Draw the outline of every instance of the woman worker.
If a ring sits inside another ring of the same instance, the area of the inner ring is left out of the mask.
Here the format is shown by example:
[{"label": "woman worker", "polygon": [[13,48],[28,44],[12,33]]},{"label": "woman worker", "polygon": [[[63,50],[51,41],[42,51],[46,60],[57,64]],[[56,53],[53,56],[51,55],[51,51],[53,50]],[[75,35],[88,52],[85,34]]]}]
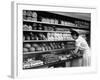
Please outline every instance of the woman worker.
[{"label": "woman worker", "polygon": [[[83,58],[81,59],[77,59],[77,61],[75,62],[78,62],[79,66],[89,66],[90,64],[90,58],[89,47],[87,42],[83,37],[78,34],[79,33],[73,30],[71,30],[71,33],[72,37],[75,41],[75,51],[74,49],[73,53],[76,54],[79,52],[77,51],[81,51],[83,55]],[[73,59],[74,65],[75,63]],[[73,63],[72,62],[72,64],[73,64]],[[77,64],[78,63],[76,63],[76,64]]]}]

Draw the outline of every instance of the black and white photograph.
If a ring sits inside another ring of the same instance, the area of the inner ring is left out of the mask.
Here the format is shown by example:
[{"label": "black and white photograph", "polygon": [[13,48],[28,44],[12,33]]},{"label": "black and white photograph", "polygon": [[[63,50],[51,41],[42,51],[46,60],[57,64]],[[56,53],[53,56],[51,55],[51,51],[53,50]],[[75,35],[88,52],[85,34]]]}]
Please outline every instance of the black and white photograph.
[{"label": "black and white photograph", "polygon": [[13,14],[12,14],[14,18],[12,20],[12,44],[13,42],[12,49],[12,69],[12,76],[15,77],[26,77],[41,76],[41,77],[46,76],[52,75],[54,76],[71,74],[76,73],[81,73],[94,72],[96,69],[96,56],[95,48],[93,48],[94,44],[95,44],[95,40],[93,41],[95,35],[93,30],[95,30],[94,26],[96,26],[96,9],[94,8],[90,8],[65,6],[47,5],[30,4],[26,3],[19,3],[15,2],[13,5]]},{"label": "black and white photograph", "polygon": [[91,13],[70,12],[51,11],[30,10],[23,10],[22,12],[23,22],[22,20],[23,26],[22,24],[23,32],[22,30],[23,36],[23,43],[22,41],[23,47],[23,66],[23,70],[30,69],[43,69],[47,68],[49,69],[54,68],[58,68],[77,67],[87,67],[91,66],[91,55],[90,51],[91,47]]}]

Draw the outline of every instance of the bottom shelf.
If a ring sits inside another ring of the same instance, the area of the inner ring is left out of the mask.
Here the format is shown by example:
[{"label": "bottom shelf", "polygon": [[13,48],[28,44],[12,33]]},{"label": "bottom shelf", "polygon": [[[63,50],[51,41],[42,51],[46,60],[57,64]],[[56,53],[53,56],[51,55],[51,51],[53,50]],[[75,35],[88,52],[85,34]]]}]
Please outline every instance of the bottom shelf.
[{"label": "bottom shelf", "polygon": [[78,57],[71,58],[66,60],[61,60],[54,62],[46,64],[41,65],[28,68],[23,68],[23,70],[32,69],[36,69],[41,68],[47,66],[49,66],[62,63],[65,62],[67,62],[78,58],[82,58],[82,56],[78,56]]}]

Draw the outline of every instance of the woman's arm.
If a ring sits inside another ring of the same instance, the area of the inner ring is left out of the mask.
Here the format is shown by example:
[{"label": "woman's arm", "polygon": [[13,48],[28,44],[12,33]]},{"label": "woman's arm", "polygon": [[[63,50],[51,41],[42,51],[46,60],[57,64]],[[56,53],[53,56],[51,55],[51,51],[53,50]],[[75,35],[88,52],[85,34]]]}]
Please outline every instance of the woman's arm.
[{"label": "woman's arm", "polygon": [[77,53],[79,49],[78,45],[73,52],[75,53],[73,54],[77,54]]}]

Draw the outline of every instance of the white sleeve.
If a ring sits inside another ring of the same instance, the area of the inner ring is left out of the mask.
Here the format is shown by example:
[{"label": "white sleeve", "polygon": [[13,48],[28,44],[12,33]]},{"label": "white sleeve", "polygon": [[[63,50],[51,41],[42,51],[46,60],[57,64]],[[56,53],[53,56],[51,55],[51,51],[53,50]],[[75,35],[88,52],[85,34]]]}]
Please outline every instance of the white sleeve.
[{"label": "white sleeve", "polygon": [[76,40],[76,47],[80,47],[81,43],[80,41]]},{"label": "white sleeve", "polygon": [[82,39],[84,38],[79,37],[76,41],[76,47],[79,47],[80,50],[84,50],[89,48],[87,43],[86,40]]}]

